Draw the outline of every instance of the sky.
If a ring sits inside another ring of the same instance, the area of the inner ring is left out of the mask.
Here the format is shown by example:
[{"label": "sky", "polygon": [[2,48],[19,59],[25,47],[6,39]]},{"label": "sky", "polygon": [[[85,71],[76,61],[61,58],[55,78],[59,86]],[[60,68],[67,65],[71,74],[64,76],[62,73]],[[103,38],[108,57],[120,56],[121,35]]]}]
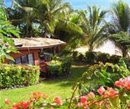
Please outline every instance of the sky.
[{"label": "sky", "polygon": [[[64,0],[65,2],[69,2],[72,6],[74,9],[86,9],[87,7],[87,5],[95,5],[103,9],[107,9],[110,8],[111,4],[118,1],[119,0]],[[123,0],[124,2],[130,5],[130,0]]]},{"label": "sky", "polygon": [[[86,9],[87,7],[87,5],[95,5],[103,9],[107,9],[111,7],[110,6],[113,2],[117,2],[119,0],[62,0],[65,2],[69,2],[72,6],[74,9]],[[11,1],[13,0],[6,0],[6,6],[10,6],[11,5]],[[130,0],[123,0],[124,2],[129,4],[130,6]]]}]

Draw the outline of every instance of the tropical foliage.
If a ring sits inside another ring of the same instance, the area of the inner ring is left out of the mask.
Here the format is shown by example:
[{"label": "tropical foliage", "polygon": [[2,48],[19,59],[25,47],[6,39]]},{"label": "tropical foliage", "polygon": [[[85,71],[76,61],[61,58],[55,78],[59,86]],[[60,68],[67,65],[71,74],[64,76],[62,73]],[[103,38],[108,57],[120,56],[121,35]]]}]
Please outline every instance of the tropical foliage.
[{"label": "tropical foliage", "polygon": [[92,50],[100,45],[102,45],[103,42],[107,39],[108,33],[108,29],[109,25],[105,20],[106,15],[108,12],[109,11],[104,11],[100,10],[100,8],[95,7],[97,6],[92,6],[91,8],[89,5],[87,10],[89,11],[84,11],[80,12],[82,13],[82,22],[83,20],[82,27],[83,28],[86,38],[86,43],[88,46],[90,51],[92,51]]},{"label": "tropical foliage", "polygon": [[[130,84],[130,77],[128,76],[130,72],[127,66],[122,59],[115,64],[114,63],[98,62],[98,64],[92,65],[89,63],[95,63],[90,60],[97,56],[91,51],[96,48],[102,45],[108,39],[114,42],[117,47],[121,49],[123,57],[126,57],[129,51],[130,45],[130,34],[129,36],[130,28],[130,8],[127,4],[122,1],[120,1],[113,5],[112,10],[111,18],[110,19],[111,23],[106,21],[106,15],[110,15],[107,10],[102,10],[95,6],[88,6],[87,10],[83,10],[77,11],[71,9],[70,4],[66,3],[61,0],[15,0],[12,8],[8,8],[6,11],[8,12],[8,18],[12,23],[14,25],[19,28],[23,37],[28,36],[39,36],[58,38],[67,42],[69,46],[67,49],[71,49],[79,45],[81,41],[88,45],[90,52],[86,53],[87,58],[83,58],[83,55],[80,55],[79,57],[88,61],[89,66],[87,71],[78,79],[73,88],[73,92],[71,97],[64,102],[58,97],[54,98],[54,101],[49,103],[45,101],[46,97],[45,95],[40,92],[34,92],[31,98],[26,101],[19,102],[13,105],[9,105],[9,100],[6,99],[5,102],[6,106],[13,109],[19,109],[38,108],[48,108],[52,109],[55,108],[59,108],[65,106],[69,109],[85,109],[89,108],[96,109],[98,108],[103,109],[116,109],[129,108],[130,100],[129,96]],[[18,32],[14,30],[15,28],[7,21],[7,17],[4,9],[1,4],[0,13],[0,36],[2,40],[0,45],[1,51],[0,59],[2,60],[4,57],[11,58],[7,54],[10,52],[15,51],[14,45],[12,41],[7,37],[16,37]],[[58,71],[60,75],[63,70],[68,71],[70,70],[70,64],[67,64],[65,57],[64,63],[61,63],[61,60],[53,60],[50,66],[50,72],[53,74]],[[103,54],[105,55],[100,56],[98,61],[102,61],[102,57],[107,59],[107,55]],[[41,105],[39,102],[42,98],[44,101]],[[10,82],[7,76],[7,84]],[[76,94],[78,90],[79,94]],[[60,67],[64,67],[64,69]]]},{"label": "tropical foliage", "polygon": [[118,3],[112,5],[112,21],[114,26],[113,31],[111,31],[110,39],[114,42],[119,49],[121,49],[123,57],[126,57],[129,49],[130,47],[129,39],[130,27],[130,7],[127,5],[129,4],[127,4],[122,1],[118,1]]},{"label": "tropical foliage", "polygon": [[2,4],[0,4],[0,62],[4,61],[5,58],[10,59],[14,59],[8,55],[10,54],[8,53],[12,52],[16,52],[17,50],[15,48],[15,44],[14,46],[13,40],[10,39],[10,37],[17,37],[19,36],[18,31],[12,24],[11,26],[11,24],[7,19],[7,17],[4,5]]}]

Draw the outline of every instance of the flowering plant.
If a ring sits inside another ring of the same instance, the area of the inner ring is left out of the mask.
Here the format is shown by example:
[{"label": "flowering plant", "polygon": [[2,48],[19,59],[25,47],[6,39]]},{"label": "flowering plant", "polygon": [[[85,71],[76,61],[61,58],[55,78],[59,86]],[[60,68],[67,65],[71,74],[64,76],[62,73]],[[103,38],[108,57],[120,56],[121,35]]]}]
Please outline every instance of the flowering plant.
[{"label": "flowering plant", "polygon": [[[92,92],[89,92],[88,94],[75,98],[74,95],[72,100],[71,98],[71,103],[69,104],[69,108],[67,109],[105,109],[103,108],[108,109],[129,109],[130,107],[130,96],[129,98],[130,92],[130,76],[127,77],[123,79],[124,78],[122,78],[115,82],[114,86],[117,88],[107,87],[100,86],[99,88],[98,88],[96,93]],[[74,107],[76,108],[71,108]]]},{"label": "flowering plant", "polygon": [[[57,108],[61,109],[63,108],[62,106],[64,105],[66,109],[129,109],[130,107],[130,96],[129,98],[130,92],[130,76],[127,76],[129,77],[119,79],[119,80],[114,83],[114,85],[116,88],[100,86],[97,90],[97,92],[90,92],[85,95],[77,96],[75,96],[75,93],[78,88],[76,87],[74,87],[74,91],[70,99],[67,100],[63,102],[63,100],[58,96],[56,96],[52,102],[47,102],[46,100],[48,97],[49,96],[41,92],[37,91],[38,92],[33,92],[31,97],[26,101],[21,101],[12,105],[10,104],[10,100],[8,99],[5,100],[5,107],[2,107],[0,108],[3,109],[6,107],[8,109],[33,109],[37,108],[42,109],[57,109]],[[39,102],[42,101],[41,103]]]}]

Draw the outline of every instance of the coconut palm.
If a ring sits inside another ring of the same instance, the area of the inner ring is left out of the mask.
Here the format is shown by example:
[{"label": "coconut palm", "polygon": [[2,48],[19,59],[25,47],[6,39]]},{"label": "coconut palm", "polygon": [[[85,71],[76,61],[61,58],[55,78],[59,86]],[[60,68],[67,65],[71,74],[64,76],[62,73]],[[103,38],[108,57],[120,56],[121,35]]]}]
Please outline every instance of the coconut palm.
[{"label": "coconut palm", "polygon": [[[126,57],[128,52],[128,50],[130,46],[128,42],[130,41],[129,39],[130,35],[129,37],[130,23],[130,8],[127,4],[122,1],[118,1],[118,3],[112,5],[112,21],[114,26],[111,36],[110,34],[110,39],[114,42],[119,49],[121,49],[123,57]],[[123,41],[123,45],[122,43]]]},{"label": "coconut palm", "polygon": [[13,0],[13,4],[11,8],[7,8],[7,12],[8,12],[9,19],[12,23],[14,25],[20,28],[21,32],[21,35],[25,37],[30,36],[32,36],[33,26],[32,28],[35,19],[33,18],[35,18],[34,15],[34,10],[36,9],[36,5],[38,2],[38,0]]},{"label": "coconut palm", "polygon": [[11,23],[12,21],[14,25],[19,26],[19,28],[22,28],[22,33],[26,32],[25,35],[26,36],[30,35],[31,37],[32,35],[32,24],[34,24],[34,22],[38,24],[40,29],[41,29],[41,34],[44,30],[44,34],[46,37],[48,33],[49,34],[53,35],[55,28],[55,27],[57,23],[62,16],[63,19],[63,13],[65,16],[66,11],[70,10],[68,9],[70,8],[68,3],[63,3],[62,0],[13,0],[14,2],[14,4],[11,10],[10,7],[8,10],[9,14],[9,18],[11,18],[12,16]]},{"label": "coconut palm", "polygon": [[109,34],[108,32],[108,28],[110,25],[106,22],[105,18],[107,13],[109,12],[107,11],[101,11],[100,8],[95,7],[97,6],[91,6],[93,7],[88,6],[88,11],[84,11],[80,12],[82,13],[82,18],[83,24],[82,22],[82,27],[85,33],[86,39],[87,44],[89,48],[89,51],[93,51],[93,49],[98,47],[102,45],[105,40],[107,39],[107,35]]},{"label": "coconut palm", "polygon": [[68,3],[63,3],[63,1],[61,0],[42,0],[38,5],[39,10],[38,8],[37,12],[37,16],[39,20],[41,25],[44,29],[44,34],[46,38],[47,34],[50,34],[52,37],[55,30],[55,28],[60,19],[64,18],[62,17],[65,16],[66,12],[70,10],[70,4]]},{"label": "coconut palm", "polygon": [[56,26],[54,34],[56,36],[60,39],[66,42],[67,42],[67,47],[65,48],[70,49],[75,49],[73,48],[77,47],[81,45],[82,37],[83,39],[83,34],[84,34],[82,29],[81,26],[81,20],[80,16],[81,17],[79,13],[78,12],[74,10],[75,11],[70,12],[72,13],[68,13],[63,17],[65,18],[60,19]]},{"label": "coconut palm", "polygon": [[124,31],[117,33],[119,34],[114,34],[111,36],[110,37],[111,40],[114,41],[115,45],[121,50],[123,58],[124,57],[126,57],[128,53],[130,46],[130,35],[128,34],[126,33],[128,32],[122,32]]},{"label": "coconut palm", "polygon": [[122,31],[128,32],[127,31],[129,30],[130,26],[130,7],[129,7],[127,3],[126,5],[126,3],[122,1],[118,1],[117,3],[113,4],[112,5],[112,10],[111,10],[113,18],[112,17],[112,21],[116,27],[117,30],[115,31],[119,31],[117,32]]}]

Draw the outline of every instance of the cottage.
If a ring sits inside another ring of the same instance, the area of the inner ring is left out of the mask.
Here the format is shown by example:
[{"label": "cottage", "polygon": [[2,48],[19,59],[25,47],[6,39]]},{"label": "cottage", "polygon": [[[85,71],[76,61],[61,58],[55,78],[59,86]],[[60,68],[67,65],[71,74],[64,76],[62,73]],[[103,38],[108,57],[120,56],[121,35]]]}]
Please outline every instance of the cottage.
[{"label": "cottage", "polygon": [[[46,62],[50,60],[50,55],[53,55],[59,52],[60,51],[62,46],[65,45],[65,42],[62,41],[57,39],[45,38],[13,38],[15,45],[19,52],[17,53],[10,53],[10,54],[14,59],[14,61],[8,60],[6,60],[6,63],[13,64],[26,64],[37,65],[41,67],[41,71],[43,71],[44,73],[45,69],[43,68],[42,67],[44,62]],[[42,54],[40,53],[42,52]],[[40,55],[41,54],[41,57]]]}]

